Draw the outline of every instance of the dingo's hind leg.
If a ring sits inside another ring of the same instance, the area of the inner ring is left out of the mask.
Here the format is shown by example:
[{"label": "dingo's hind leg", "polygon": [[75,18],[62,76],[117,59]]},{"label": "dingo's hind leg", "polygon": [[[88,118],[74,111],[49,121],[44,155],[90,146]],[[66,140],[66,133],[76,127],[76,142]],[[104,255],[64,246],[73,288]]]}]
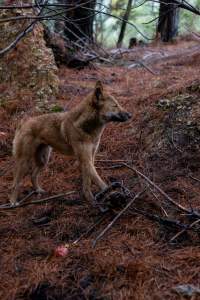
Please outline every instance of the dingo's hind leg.
[{"label": "dingo's hind leg", "polygon": [[39,176],[40,171],[46,166],[49,160],[51,152],[51,147],[50,147],[47,145],[42,144],[38,146],[38,147],[35,154],[35,166],[33,170],[31,175],[31,179],[34,190],[38,193],[44,193],[45,191],[40,187],[38,178]]},{"label": "dingo's hind leg", "polygon": [[25,159],[21,159],[17,161],[16,172],[14,175],[13,189],[12,193],[10,197],[10,201],[12,205],[16,204],[18,198],[20,185],[23,179],[27,174],[29,170],[29,164],[27,160]]}]

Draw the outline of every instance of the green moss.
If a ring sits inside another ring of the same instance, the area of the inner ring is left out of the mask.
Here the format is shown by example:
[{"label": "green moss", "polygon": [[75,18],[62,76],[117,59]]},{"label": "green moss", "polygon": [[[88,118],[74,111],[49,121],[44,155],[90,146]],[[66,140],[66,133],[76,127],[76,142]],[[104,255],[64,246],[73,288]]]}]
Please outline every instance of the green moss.
[{"label": "green moss", "polygon": [[56,104],[57,105],[52,106],[51,108],[51,112],[63,112],[64,111],[63,107],[60,106]]}]

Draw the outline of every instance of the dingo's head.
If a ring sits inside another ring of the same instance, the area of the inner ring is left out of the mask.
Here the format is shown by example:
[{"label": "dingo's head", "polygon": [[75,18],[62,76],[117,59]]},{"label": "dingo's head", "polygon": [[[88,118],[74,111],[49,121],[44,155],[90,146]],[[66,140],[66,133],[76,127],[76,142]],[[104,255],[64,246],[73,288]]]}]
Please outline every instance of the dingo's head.
[{"label": "dingo's head", "polygon": [[128,112],[123,109],[118,102],[114,97],[104,92],[102,84],[100,81],[97,81],[94,91],[92,102],[93,106],[95,107],[99,114],[100,119],[103,123],[114,122],[124,122],[128,120],[132,117],[131,113]]}]

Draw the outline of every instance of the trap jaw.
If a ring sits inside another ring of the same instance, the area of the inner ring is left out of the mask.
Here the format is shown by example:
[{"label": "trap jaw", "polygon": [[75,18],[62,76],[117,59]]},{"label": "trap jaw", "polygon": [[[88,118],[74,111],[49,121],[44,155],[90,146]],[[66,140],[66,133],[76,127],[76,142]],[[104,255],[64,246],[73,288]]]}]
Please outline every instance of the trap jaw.
[{"label": "trap jaw", "polygon": [[107,188],[100,192],[96,194],[95,199],[95,203],[96,205],[102,213],[104,213],[108,211],[110,211],[116,208],[120,208],[124,207],[125,204],[127,204],[127,200],[131,197],[130,192],[127,188],[126,188],[119,182],[112,182]]}]

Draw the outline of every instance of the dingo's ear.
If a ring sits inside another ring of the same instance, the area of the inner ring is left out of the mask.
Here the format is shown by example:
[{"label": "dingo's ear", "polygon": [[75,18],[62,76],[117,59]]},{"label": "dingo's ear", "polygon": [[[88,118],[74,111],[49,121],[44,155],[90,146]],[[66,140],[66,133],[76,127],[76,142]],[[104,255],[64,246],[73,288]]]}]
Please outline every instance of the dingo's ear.
[{"label": "dingo's ear", "polygon": [[95,89],[94,94],[97,101],[101,100],[103,97],[102,98],[103,94],[103,86],[101,82],[102,81],[97,81],[95,87]]}]

